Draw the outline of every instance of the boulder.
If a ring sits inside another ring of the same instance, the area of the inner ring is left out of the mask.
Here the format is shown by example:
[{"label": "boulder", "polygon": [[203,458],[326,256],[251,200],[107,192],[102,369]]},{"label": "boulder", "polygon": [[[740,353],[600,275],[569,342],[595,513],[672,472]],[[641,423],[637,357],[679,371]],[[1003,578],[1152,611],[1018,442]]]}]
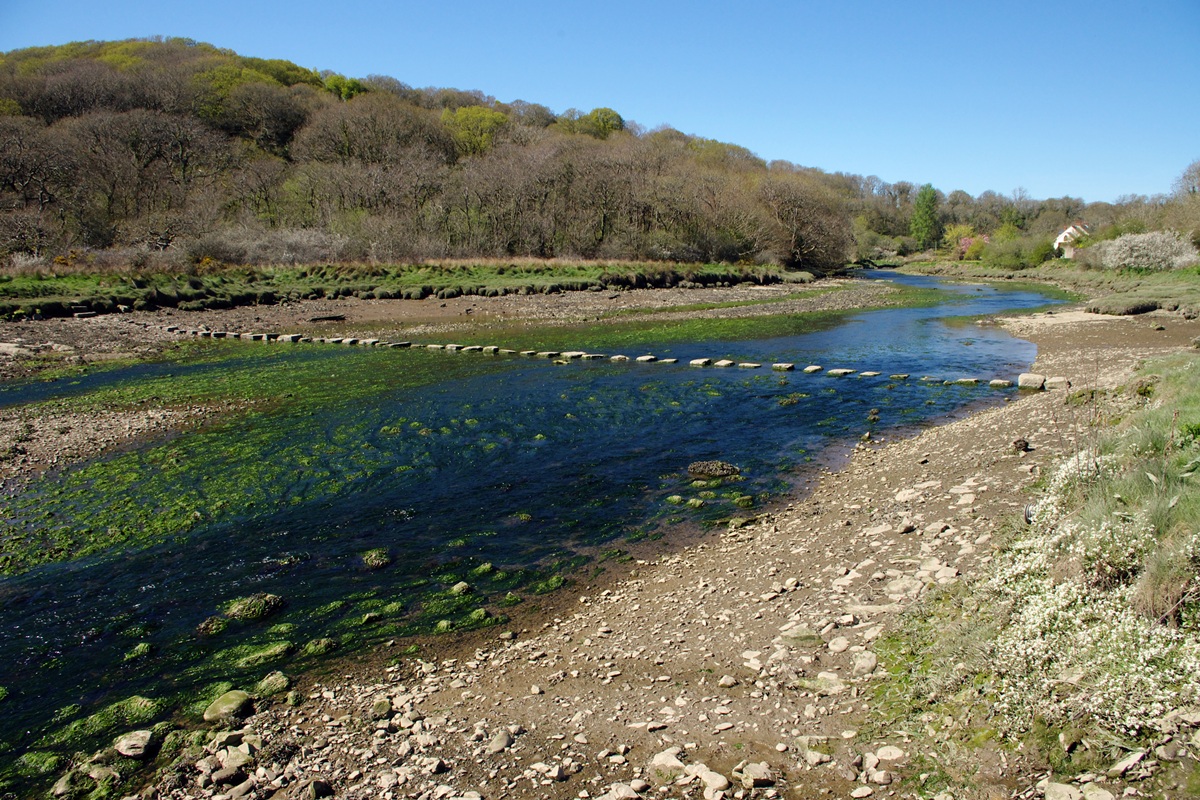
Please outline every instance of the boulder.
[{"label": "boulder", "polygon": [[129,758],[140,759],[149,755],[158,743],[152,731],[148,730],[138,730],[123,735],[117,738],[114,743],[114,749],[121,755]]},{"label": "boulder", "polygon": [[740,474],[740,469],[736,466],[727,462],[715,460],[691,462],[687,469],[689,475],[709,478],[728,477]]},{"label": "boulder", "polygon": [[1045,387],[1046,377],[1043,375],[1035,373],[1021,373],[1018,377],[1018,388],[1026,390],[1031,390],[1040,391]]},{"label": "boulder", "polygon": [[277,670],[269,673],[255,685],[254,695],[258,697],[266,697],[281,693],[290,688],[290,679],[283,673]]},{"label": "boulder", "polygon": [[853,662],[852,674],[856,676],[863,676],[871,674],[876,668],[878,663],[876,654],[870,651],[865,651],[855,655]]},{"label": "boulder", "polygon": [[1050,377],[1045,382],[1045,390],[1064,390],[1069,389],[1071,385],[1069,380],[1064,377]]},{"label": "boulder", "polygon": [[240,690],[232,690],[222,695],[212,702],[205,710],[203,715],[204,721],[209,723],[226,722],[241,718],[249,714],[251,707],[251,699],[249,694]]}]

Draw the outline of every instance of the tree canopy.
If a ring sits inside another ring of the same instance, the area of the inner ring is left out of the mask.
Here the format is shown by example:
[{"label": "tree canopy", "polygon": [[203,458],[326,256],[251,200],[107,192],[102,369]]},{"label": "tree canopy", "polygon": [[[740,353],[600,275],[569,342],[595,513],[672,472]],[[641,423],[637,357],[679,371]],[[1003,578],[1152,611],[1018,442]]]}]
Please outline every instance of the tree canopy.
[{"label": "tree canopy", "polygon": [[[768,163],[743,147],[664,128],[646,132],[609,107],[559,112],[530,101],[501,102],[477,90],[412,87],[390,76],[350,77],[281,60],[249,57],[188,39],[146,39],[33,48],[0,54],[0,260],[26,262],[109,253],[110,259],[241,262],[298,260],[316,256],[331,261],[515,256],[773,263],[813,271],[833,270],[852,260],[888,258],[939,245],[943,231],[973,231],[972,243],[1041,242],[1084,215],[1096,229],[1114,225],[1171,226],[1193,237],[1200,228],[1197,164],[1187,167],[1171,199],[1128,198],[1117,204],[1090,204],[1068,197],[1034,202],[1023,193],[941,194],[931,186],[824,171],[781,161]],[[261,241],[314,243],[312,247],[263,248]]]}]

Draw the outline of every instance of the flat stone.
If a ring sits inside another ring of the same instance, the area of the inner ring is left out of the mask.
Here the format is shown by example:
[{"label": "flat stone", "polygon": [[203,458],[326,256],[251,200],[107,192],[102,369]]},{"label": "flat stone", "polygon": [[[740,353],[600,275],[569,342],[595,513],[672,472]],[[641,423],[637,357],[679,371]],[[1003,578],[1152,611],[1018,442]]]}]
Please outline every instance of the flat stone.
[{"label": "flat stone", "polygon": [[775,781],[772,771],[766,762],[741,763],[733,769],[733,776],[740,781],[743,787],[749,789],[774,785]]},{"label": "flat stone", "polygon": [[1113,766],[1108,769],[1106,773],[1108,777],[1116,778],[1122,776],[1130,769],[1144,759],[1147,751],[1139,750],[1131,753],[1124,758],[1116,762]]},{"label": "flat stone", "polygon": [[1064,377],[1051,377],[1046,380],[1045,385],[1045,390],[1064,390],[1069,389],[1071,385],[1069,380]]},{"label": "flat stone", "polygon": [[795,367],[794,363],[781,362],[772,364],[772,369],[778,371],[793,371]]},{"label": "flat stone", "polygon": [[1045,796],[1046,800],[1083,800],[1083,793],[1077,788],[1068,784],[1051,782],[1046,784],[1045,791]]},{"label": "flat stone", "polygon": [[721,359],[713,362],[713,367],[726,368],[734,366],[736,362],[728,359]]},{"label": "flat stone", "polygon": [[875,756],[881,761],[896,761],[904,758],[906,754],[901,748],[893,745],[886,745],[875,751]]},{"label": "flat stone", "polygon": [[827,370],[826,374],[832,377],[844,377],[855,373],[855,369],[837,368],[833,369]]},{"label": "flat stone", "polygon": [[513,744],[514,739],[511,733],[507,730],[500,730],[493,738],[489,744],[487,749],[490,754],[498,754],[508,749]]},{"label": "flat stone", "polygon": [[816,365],[806,366],[802,371],[809,374],[816,373],[822,371],[823,367]]},{"label": "flat stone", "polygon": [[713,363],[711,358],[697,358],[689,361],[690,366],[702,367],[709,366]]}]

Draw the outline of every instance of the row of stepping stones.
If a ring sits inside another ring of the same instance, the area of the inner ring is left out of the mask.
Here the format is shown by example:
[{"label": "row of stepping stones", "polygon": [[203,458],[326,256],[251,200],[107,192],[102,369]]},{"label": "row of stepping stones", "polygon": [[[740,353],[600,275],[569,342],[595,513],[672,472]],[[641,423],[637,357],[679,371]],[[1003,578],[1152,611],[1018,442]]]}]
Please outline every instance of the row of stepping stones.
[{"label": "row of stepping stones", "polygon": [[[373,338],[337,337],[311,337],[300,334],[247,333],[188,328],[173,325],[161,326],[168,332],[203,338],[243,340],[288,343],[313,343],[352,346],[425,349],[493,355],[515,355],[550,359],[555,363],[564,364],[574,360],[588,361],[606,359],[613,362],[630,362],[668,364],[679,364],[679,359],[644,355],[633,358],[625,355],[608,355],[578,351],[553,351],[517,350],[493,346],[450,344],[424,344],[407,341],[394,342]],[[1018,388],[1039,390],[1044,389],[1069,388],[1069,382],[1062,378],[1049,378],[1031,373],[1023,373],[1018,380]],[[741,362],[728,359],[694,358],[686,362],[693,367],[759,369],[765,365],[755,362]],[[880,377],[883,373],[876,371],[860,371],[844,368],[826,369],[818,364],[801,368],[807,374],[823,373],[830,377],[843,377],[856,374],[862,378]],[[962,378],[947,380],[931,376],[923,376],[920,381],[945,385],[977,386],[985,382],[976,378]],[[1000,389],[1013,387],[1013,381],[1002,379],[985,381],[989,387]],[[777,362],[770,365],[772,370],[784,372],[798,369],[794,363]],[[908,380],[911,376],[907,373],[894,373],[887,376],[891,380]]]}]

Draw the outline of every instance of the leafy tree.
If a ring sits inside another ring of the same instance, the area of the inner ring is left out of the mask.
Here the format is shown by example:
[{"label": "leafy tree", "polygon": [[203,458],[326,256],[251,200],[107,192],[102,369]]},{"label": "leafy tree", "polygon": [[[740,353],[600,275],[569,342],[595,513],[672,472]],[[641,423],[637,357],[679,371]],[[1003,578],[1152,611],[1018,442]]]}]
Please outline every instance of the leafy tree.
[{"label": "leafy tree", "polygon": [[939,198],[936,191],[932,185],[927,183],[919,189],[913,204],[913,212],[909,227],[910,235],[916,240],[922,249],[928,249],[936,246],[941,238],[941,224],[938,217]]},{"label": "leafy tree", "polygon": [[951,253],[957,259],[962,259],[976,236],[975,228],[968,224],[956,223],[945,228],[942,240],[942,247]]},{"label": "leafy tree", "polygon": [[492,148],[496,134],[508,124],[508,117],[501,112],[482,106],[467,106],[452,110],[448,108],[442,112],[441,120],[454,139],[459,155],[476,156],[488,152]]},{"label": "leafy tree", "polygon": [[346,77],[336,73],[329,73],[324,76],[323,85],[327,91],[345,101],[349,101],[355,97],[368,91],[367,86],[357,79]]}]

